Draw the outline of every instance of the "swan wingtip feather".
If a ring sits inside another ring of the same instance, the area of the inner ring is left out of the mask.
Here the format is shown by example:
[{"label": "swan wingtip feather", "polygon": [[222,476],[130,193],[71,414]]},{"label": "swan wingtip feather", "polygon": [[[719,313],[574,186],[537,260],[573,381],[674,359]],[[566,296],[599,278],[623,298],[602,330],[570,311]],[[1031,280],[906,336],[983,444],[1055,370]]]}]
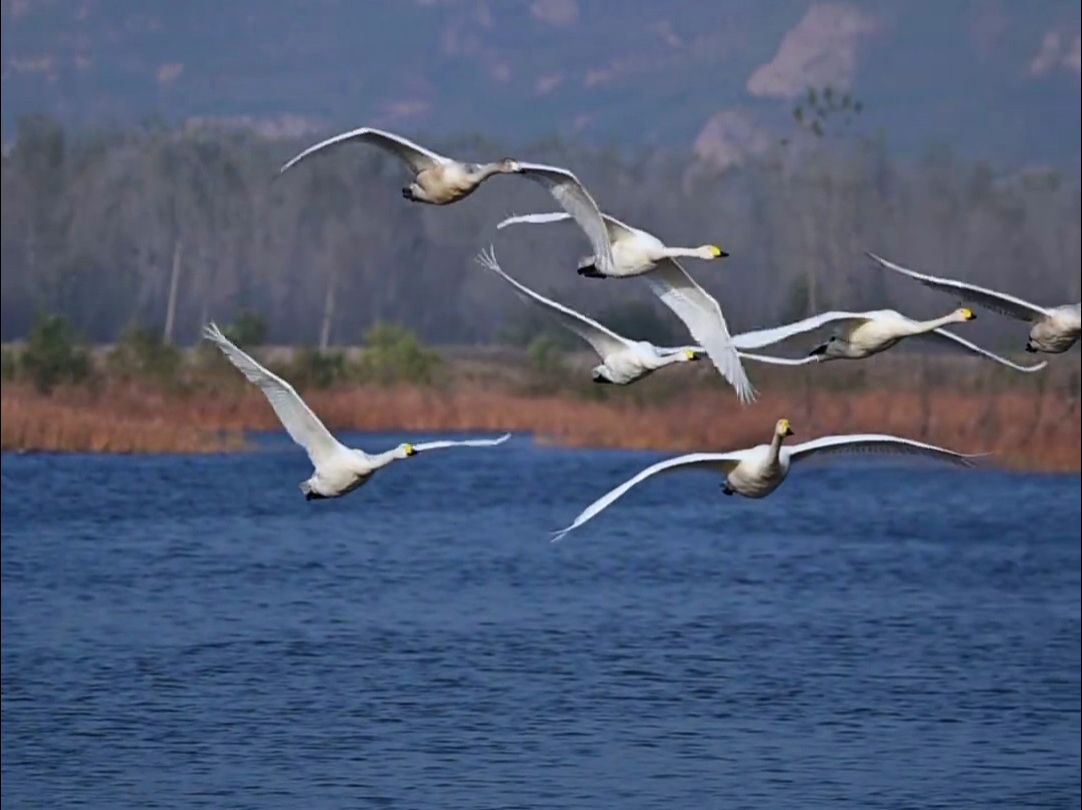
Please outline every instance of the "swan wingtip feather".
[{"label": "swan wingtip feather", "polygon": [[573,527],[568,527],[551,533],[549,543],[558,543],[571,531]]}]

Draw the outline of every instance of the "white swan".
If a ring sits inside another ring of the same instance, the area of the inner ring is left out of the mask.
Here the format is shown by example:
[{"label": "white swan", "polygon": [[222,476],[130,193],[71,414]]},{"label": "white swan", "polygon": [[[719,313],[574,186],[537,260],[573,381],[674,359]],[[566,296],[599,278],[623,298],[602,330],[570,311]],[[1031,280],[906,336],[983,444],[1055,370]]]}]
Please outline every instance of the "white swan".
[{"label": "white swan", "polygon": [[[671,248],[649,233],[629,226],[606,214],[600,214],[614,263],[610,268],[599,259],[596,245],[594,256],[580,264],[579,274],[591,277],[624,277],[642,275],[656,295],[682,320],[694,339],[701,344],[717,369],[733,387],[743,402],[753,401],[755,395],[731,340],[727,325],[717,300],[696,283],[677,261],[677,257],[690,256],[710,260],[728,255],[715,245],[704,245],[697,248]],[[555,222],[570,219],[569,214],[546,213],[510,217],[497,224],[498,230],[514,224]]]},{"label": "white swan", "polygon": [[554,534],[553,541],[559,540],[597,515],[638,484],[652,476],[690,466],[713,470],[727,476],[722,488],[726,495],[738,494],[750,498],[762,498],[774,491],[785,479],[793,462],[820,453],[859,452],[892,452],[918,454],[964,466],[972,466],[975,456],[962,454],[932,445],[894,436],[878,434],[855,434],[824,437],[790,447],[783,447],[783,439],[794,434],[788,419],[780,419],[776,424],[771,443],[758,445],[752,448],[725,453],[699,452],[676,457],[652,465],[598,499],[579,514],[570,526]]},{"label": "white swan", "polygon": [[1025,348],[1027,352],[1062,353],[1068,351],[1082,335],[1082,303],[1070,304],[1052,307],[1043,307],[1004,293],[994,291],[964,282],[927,275],[913,271],[889,261],[869,251],[867,255],[883,267],[910,277],[933,289],[954,294],[967,301],[1015,319],[1033,323]]},{"label": "white swan", "polygon": [[1047,361],[1030,366],[1017,364],[941,328],[947,324],[971,321],[976,317],[971,310],[963,307],[955,310],[941,318],[925,321],[915,321],[893,310],[859,312],[831,311],[782,326],[741,333],[733,336],[733,343],[740,350],[761,348],[819,328],[831,324],[838,325],[838,332],[810,351],[808,358],[823,361],[837,359],[861,359],[885,351],[910,336],[927,335],[950,341],[970,351],[1022,372],[1034,372],[1046,367]]},{"label": "white swan", "polygon": [[457,202],[475,191],[483,181],[496,174],[520,174],[542,185],[587,234],[603,267],[612,266],[612,257],[599,209],[589,193],[573,173],[559,167],[518,161],[508,158],[488,163],[474,163],[459,161],[437,153],[399,135],[370,127],[361,127],[326,139],[304,150],[282,166],[279,175],[315,153],[334,150],[344,144],[355,142],[370,143],[397,157],[409,165],[415,176],[412,183],[402,189],[403,196],[412,201],[441,205]]},{"label": "white swan", "polygon": [[[591,371],[593,382],[625,385],[634,382],[665,366],[699,360],[706,352],[699,346],[659,347],[648,341],[636,341],[622,336],[585,315],[540,294],[508,275],[497,262],[492,247],[478,255],[477,261],[482,266],[498,275],[514,287],[523,299],[539,306],[554,316],[558,323],[587,342],[603,361]],[[791,359],[766,356],[739,352],[742,359],[785,365],[799,365],[818,361],[816,357]]]},{"label": "white swan", "polygon": [[446,440],[415,444],[405,443],[385,452],[372,455],[358,449],[348,448],[336,440],[290,384],[268,370],[226,338],[215,323],[204,326],[203,336],[218,346],[228,360],[244,374],[246,378],[261,389],[293,441],[305,449],[315,469],[312,476],[299,485],[307,500],[342,496],[366,483],[374,472],[396,460],[403,459],[423,451],[462,446],[494,446],[508,440],[510,433],[494,439],[455,441]]}]

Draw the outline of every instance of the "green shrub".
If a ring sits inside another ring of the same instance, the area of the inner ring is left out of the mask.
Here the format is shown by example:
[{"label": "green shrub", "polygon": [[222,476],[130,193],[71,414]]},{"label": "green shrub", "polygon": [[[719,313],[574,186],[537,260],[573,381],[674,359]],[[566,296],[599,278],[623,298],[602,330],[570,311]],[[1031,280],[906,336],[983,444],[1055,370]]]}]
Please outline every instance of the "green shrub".
[{"label": "green shrub", "polygon": [[322,352],[312,347],[301,347],[294,352],[292,360],[283,375],[294,385],[299,388],[326,388],[343,381],[349,376],[344,353],[337,351]]},{"label": "green shrub", "polygon": [[223,334],[240,347],[254,347],[263,345],[266,339],[267,331],[266,322],[262,316],[252,310],[242,310],[232,322],[223,329]]},{"label": "green shrub", "polygon": [[32,330],[26,347],[19,359],[19,371],[32,381],[39,391],[47,393],[60,383],[83,381],[90,373],[90,362],[87,353],[79,346],[72,328],[66,319],[59,315],[50,315],[39,318]]},{"label": "green shrub", "polygon": [[565,369],[564,350],[559,341],[549,334],[545,333],[538,336],[531,341],[527,348],[527,357],[531,368],[535,371],[547,376],[553,376],[562,375]]},{"label": "green shrub", "polygon": [[127,379],[142,378],[161,382],[175,380],[181,363],[181,353],[177,348],[164,342],[160,332],[134,323],[125,331],[107,357],[106,362],[108,369],[113,373]]},{"label": "green shrub", "polygon": [[18,371],[19,357],[18,352],[12,348],[5,348],[0,351],[0,378],[5,382],[9,382],[15,379]]},{"label": "green shrub", "polygon": [[365,334],[364,349],[356,370],[362,380],[387,383],[402,382],[429,384],[435,382],[442,367],[442,361],[438,352],[422,343],[412,331],[395,324],[376,324]]}]

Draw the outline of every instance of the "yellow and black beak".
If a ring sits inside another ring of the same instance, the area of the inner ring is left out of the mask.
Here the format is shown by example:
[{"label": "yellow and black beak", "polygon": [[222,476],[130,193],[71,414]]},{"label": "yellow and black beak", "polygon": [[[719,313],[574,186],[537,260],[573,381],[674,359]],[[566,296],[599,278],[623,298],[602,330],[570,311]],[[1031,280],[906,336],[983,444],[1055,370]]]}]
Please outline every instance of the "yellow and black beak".
[{"label": "yellow and black beak", "polygon": [[412,444],[407,443],[405,446],[405,453],[407,457],[410,456],[416,455],[418,451],[416,449]]},{"label": "yellow and black beak", "polygon": [[791,427],[787,426],[785,431],[783,435],[787,437],[796,435],[795,434],[795,433]]},{"label": "yellow and black beak", "polygon": [[975,313],[971,309],[967,308],[963,308],[963,310],[966,320],[975,320],[977,317]]},{"label": "yellow and black beak", "polygon": [[710,251],[714,254],[715,258],[724,258],[729,256],[730,254],[722,249],[716,245],[710,245]]}]

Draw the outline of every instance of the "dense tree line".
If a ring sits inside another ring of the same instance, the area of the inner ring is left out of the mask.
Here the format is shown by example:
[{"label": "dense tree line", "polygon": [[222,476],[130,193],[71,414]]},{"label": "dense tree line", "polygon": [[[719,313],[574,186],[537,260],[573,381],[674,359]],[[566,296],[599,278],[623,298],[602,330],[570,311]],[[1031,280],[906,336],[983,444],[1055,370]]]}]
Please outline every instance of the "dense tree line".
[{"label": "dense tree line", "polygon": [[[192,342],[207,319],[230,321],[243,311],[259,313],[269,326],[270,342],[354,343],[378,321],[399,322],[438,344],[485,342],[519,336],[536,320],[500,281],[473,264],[475,252],[492,241],[505,270],[573,305],[620,321],[622,329],[680,329],[638,281],[583,280],[573,270],[588,245],[573,226],[547,225],[495,231],[495,223],[509,214],[555,209],[543,189],[516,177],[495,178],[463,202],[442,209],[409,203],[398,194],[407,177],[403,168],[377,150],[359,147],[305,163],[276,180],[277,166],[307,143],[264,139],[254,133],[210,128],[169,129],[153,125],[113,132],[71,134],[47,118],[24,119],[2,162],[2,339],[21,339],[43,313],[61,313],[90,341],[111,342],[135,324],[152,325],[180,343]],[[602,208],[675,244],[719,243],[733,255],[720,263],[689,262],[688,267],[719,298],[734,329],[754,328],[823,309],[895,307],[922,318],[939,313],[952,302],[871,268],[861,254],[868,248],[919,269],[953,275],[1050,303],[1080,300],[1080,204],[1078,175],[1050,169],[1008,173],[939,148],[915,162],[894,161],[883,139],[812,137],[799,128],[796,134],[720,173],[689,152],[586,149],[555,140],[518,148],[473,137],[431,141],[433,146],[465,158],[490,159],[510,155],[571,167],[593,191]],[[989,330],[990,343],[1017,342]]]}]

